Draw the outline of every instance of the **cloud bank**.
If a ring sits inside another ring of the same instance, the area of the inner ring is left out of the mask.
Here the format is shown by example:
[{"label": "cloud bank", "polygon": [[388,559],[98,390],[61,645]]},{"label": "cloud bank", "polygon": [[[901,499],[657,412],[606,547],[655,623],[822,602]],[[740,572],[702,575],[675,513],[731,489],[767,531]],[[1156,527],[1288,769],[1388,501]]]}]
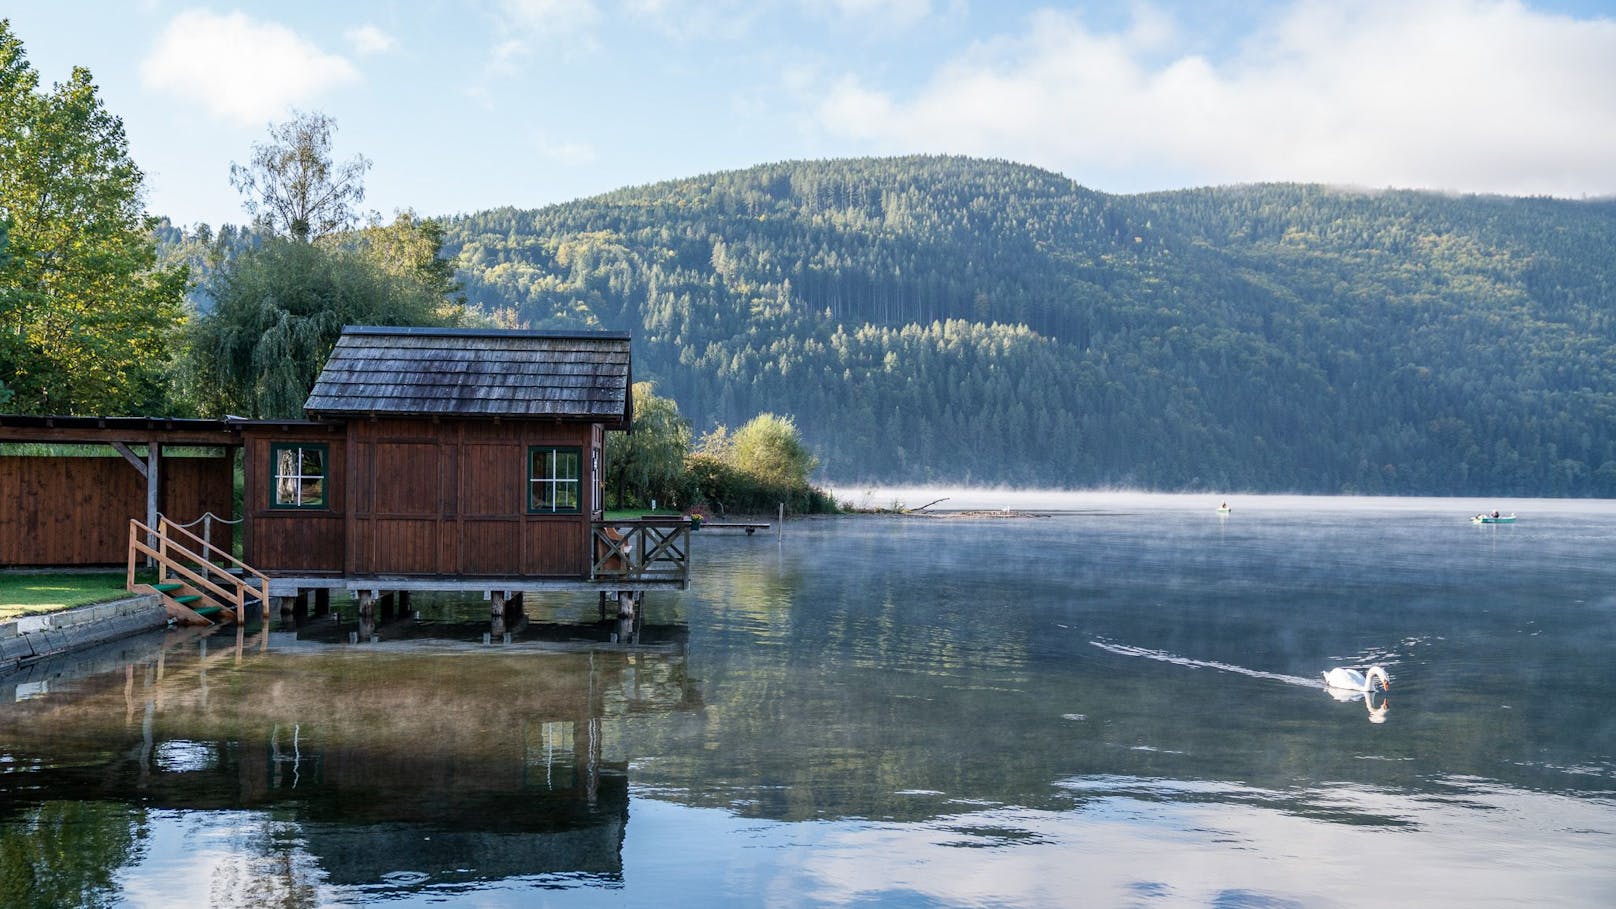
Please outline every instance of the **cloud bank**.
[{"label": "cloud bank", "polygon": [[1616,192],[1616,21],[1579,19],[1530,10],[1514,0],[1439,0],[1414,4],[1376,0],[1351,4],[1304,0],[1283,9],[1218,59],[1197,54],[1179,22],[1160,10],[1138,6],[1129,27],[1106,32],[1087,25],[1080,14],[1045,10],[1031,15],[1017,34],[976,44],[934,70],[924,86],[902,95],[849,74],[833,84],[814,112],[821,130],[889,152],[930,151],[1007,158],[1045,166],[1102,189],[1127,192],[1171,187],[1137,185],[1138,174],[1173,175],[1174,186],[1283,180],[1533,195],[1580,195],[1593,185],[1601,195]]}]

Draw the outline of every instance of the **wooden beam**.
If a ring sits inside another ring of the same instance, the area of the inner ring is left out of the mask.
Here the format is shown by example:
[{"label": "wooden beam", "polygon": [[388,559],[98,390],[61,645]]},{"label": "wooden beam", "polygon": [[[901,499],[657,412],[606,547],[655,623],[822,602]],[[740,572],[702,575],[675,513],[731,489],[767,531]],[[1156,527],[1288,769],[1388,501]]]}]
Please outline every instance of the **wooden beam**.
[{"label": "wooden beam", "polygon": [[108,428],[70,427],[0,426],[0,442],[19,442],[112,444],[121,441],[134,441],[138,444],[154,432],[161,433],[164,444],[220,447],[236,447],[242,444],[239,431],[233,430],[146,429],[142,428],[133,430]]},{"label": "wooden beam", "polygon": [[[121,441],[113,441],[110,446],[115,450],[135,468],[142,478],[148,478],[147,464],[130,449],[128,445]],[[148,516],[148,526],[152,526],[150,514]]]}]

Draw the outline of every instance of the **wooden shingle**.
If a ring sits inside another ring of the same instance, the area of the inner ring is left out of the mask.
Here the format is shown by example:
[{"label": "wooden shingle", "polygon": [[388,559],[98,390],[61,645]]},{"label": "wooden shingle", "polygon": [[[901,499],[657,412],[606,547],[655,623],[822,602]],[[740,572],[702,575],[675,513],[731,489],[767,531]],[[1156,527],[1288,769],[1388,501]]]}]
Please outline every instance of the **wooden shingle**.
[{"label": "wooden shingle", "polygon": [[628,334],[607,332],[566,334],[531,331],[365,327],[349,325],[338,340],[304,407],[310,418],[345,415],[443,416],[519,418],[554,418],[604,423],[609,428],[626,428],[631,416],[630,340]]}]

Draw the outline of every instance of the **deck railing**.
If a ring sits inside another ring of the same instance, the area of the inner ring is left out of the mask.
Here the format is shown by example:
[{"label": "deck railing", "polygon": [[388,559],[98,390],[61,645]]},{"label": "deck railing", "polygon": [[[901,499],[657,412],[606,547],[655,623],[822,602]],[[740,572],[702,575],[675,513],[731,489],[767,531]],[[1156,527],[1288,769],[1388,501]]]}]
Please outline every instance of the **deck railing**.
[{"label": "deck railing", "polygon": [[595,581],[670,582],[683,586],[688,580],[691,524],[685,518],[593,522],[592,527],[592,548],[594,553],[591,576]]}]

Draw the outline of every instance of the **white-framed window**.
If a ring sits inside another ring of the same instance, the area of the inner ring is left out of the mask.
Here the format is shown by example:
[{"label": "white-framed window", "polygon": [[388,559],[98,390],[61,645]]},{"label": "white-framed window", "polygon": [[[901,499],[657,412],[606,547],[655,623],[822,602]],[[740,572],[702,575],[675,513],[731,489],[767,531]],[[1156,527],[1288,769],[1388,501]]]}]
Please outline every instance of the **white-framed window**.
[{"label": "white-framed window", "polygon": [[582,480],[581,475],[581,449],[577,447],[531,446],[529,450],[528,495],[528,513],[578,513],[581,509]]},{"label": "white-framed window", "polygon": [[271,446],[271,463],[272,485],[270,495],[271,508],[325,508],[328,504],[328,445],[322,444],[277,443]]}]

